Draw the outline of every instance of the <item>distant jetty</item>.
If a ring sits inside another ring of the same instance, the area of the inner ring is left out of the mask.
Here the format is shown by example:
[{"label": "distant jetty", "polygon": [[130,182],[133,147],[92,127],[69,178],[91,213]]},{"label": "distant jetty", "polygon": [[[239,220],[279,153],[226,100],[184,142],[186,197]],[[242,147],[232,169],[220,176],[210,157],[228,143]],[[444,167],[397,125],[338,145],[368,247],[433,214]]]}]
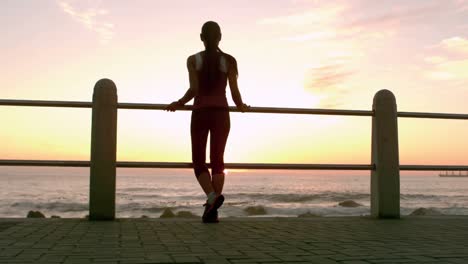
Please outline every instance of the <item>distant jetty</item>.
[{"label": "distant jetty", "polygon": [[468,170],[467,172],[466,170],[464,175],[461,170],[460,172],[459,170],[458,174],[453,171],[449,172],[450,171],[446,171],[439,173],[439,177],[468,177]]}]

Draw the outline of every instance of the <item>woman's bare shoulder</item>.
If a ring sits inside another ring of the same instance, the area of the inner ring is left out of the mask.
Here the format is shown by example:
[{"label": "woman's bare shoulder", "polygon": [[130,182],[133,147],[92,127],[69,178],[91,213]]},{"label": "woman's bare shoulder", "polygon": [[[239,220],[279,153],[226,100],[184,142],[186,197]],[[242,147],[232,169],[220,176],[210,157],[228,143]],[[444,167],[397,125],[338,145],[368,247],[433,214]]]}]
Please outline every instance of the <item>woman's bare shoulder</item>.
[{"label": "woman's bare shoulder", "polygon": [[191,62],[195,61],[195,58],[196,54],[192,54],[194,55],[189,55],[187,58],[187,62]]},{"label": "woman's bare shoulder", "polygon": [[195,66],[197,58],[197,56],[201,56],[202,54],[202,52],[198,52],[198,53],[193,54],[189,56],[188,55],[187,61],[187,65]]},{"label": "woman's bare shoulder", "polygon": [[187,62],[187,67],[190,69],[194,69],[196,62],[196,55],[198,54],[194,54],[189,56],[188,55]]},{"label": "woman's bare shoulder", "polygon": [[236,61],[235,57],[227,53],[223,53],[223,54],[226,58],[228,62],[236,62]]},{"label": "woman's bare shoulder", "polygon": [[233,70],[236,72],[237,72],[237,62],[234,56],[233,56],[229,54],[225,53],[223,54],[226,59],[228,65],[228,69]]}]

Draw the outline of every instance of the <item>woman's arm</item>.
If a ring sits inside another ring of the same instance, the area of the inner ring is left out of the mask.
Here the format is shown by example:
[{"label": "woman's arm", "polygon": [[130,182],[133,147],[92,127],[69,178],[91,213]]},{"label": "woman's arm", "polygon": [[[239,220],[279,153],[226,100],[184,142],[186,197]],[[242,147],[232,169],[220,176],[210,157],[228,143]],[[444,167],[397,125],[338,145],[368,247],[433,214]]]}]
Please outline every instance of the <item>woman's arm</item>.
[{"label": "woman's arm", "polygon": [[184,105],[192,99],[194,98],[195,94],[194,90],[191,86],[186,92],[182,98],[177,101],[179,103],[182,105]]},{"label": "woman's arm", "polygon": [[242,100],[237,81],[238,75],[237,63],[234,57],[231,57],[230,62],[228,73],[228,79],[232,97],[234,102],[239,110],[243,112],[247,111],[250,106],[246,105]]},{"label": "woman's arm", "polygon": [[195,68],[194,62],[194,58],[195,57],[191,56],[187,59],[187,66],[189,74],[189,78],[190,86],[182,98],[177,101],[172,102],[171,104],[166,107],[167,112],[168,111],[174,111],[179,107],[183,106],[184,105],[188,102],[195,97],[198,91],[198,81]]}]

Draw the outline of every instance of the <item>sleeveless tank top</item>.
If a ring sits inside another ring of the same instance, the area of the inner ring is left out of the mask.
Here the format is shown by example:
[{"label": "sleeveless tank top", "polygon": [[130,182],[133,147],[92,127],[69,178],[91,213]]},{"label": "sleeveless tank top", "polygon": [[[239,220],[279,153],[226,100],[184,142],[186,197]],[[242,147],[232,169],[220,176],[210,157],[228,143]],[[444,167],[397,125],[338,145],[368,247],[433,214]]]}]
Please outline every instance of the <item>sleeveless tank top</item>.
[{"label": "sleeveless tank top", "polygon": [[205,52],[200,52],[195,55],[195,66],[198,82],[198,86],[199,90],[198,95],[195,96],[194,101],[194,105],[195,109],[208,108],[228,108],[228,104],[226,96],[227,77],[228,69],[226,56],[222,52],[217,52],[210,62],[212,67],[207,67],[208,65],[203,61],[207,58]]}]

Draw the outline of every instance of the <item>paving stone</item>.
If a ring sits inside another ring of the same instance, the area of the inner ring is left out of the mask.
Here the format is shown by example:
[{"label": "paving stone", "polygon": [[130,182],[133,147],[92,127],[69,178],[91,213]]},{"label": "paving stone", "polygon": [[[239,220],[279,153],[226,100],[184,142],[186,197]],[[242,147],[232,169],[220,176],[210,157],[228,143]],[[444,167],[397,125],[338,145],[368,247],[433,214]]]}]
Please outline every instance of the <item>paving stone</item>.
[{"label": "paving stone", "polygon": [[248,263],[345,263],[349,264],[374,263],[468,263],[468,217],[433,217],[405,218],[400,220],[382,221],[361,217],[351,217],[302,219],[290,218],[285,219],[267,218],[223,219],[222,223],[215,225],[204,225],[197,219],[121,219],[110,222],[91,222],[75,219],[25,219],[0,232],[0,263],[120,263],[209,263],[223,264]]}]

